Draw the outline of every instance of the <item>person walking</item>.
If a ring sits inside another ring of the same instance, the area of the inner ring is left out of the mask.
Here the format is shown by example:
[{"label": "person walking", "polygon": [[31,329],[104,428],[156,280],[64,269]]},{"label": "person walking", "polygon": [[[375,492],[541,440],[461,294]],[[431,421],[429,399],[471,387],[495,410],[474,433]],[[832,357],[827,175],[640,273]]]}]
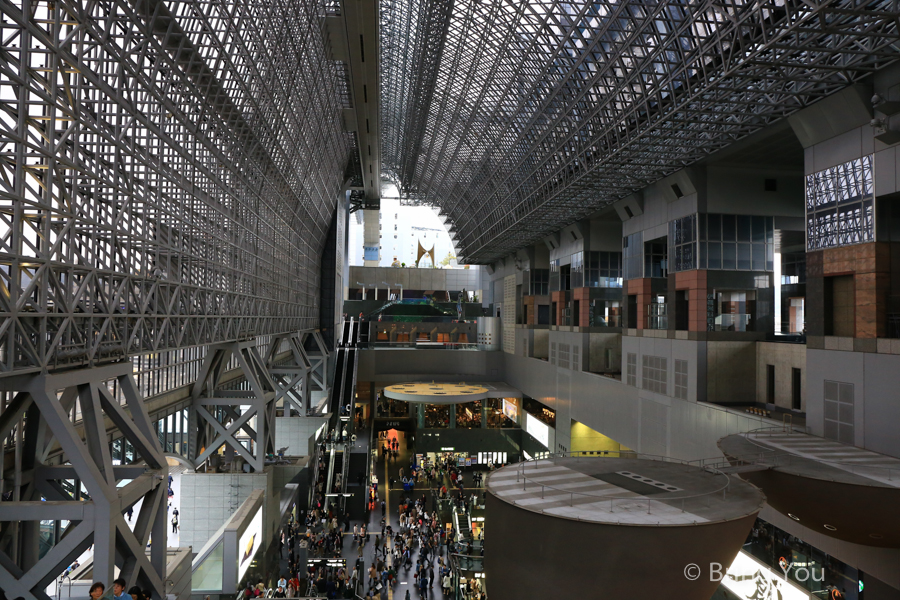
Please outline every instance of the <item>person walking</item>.
[{"label": "person walking", "polygon": [[173,515],[171,523],[172,523],[172,533],[178,533],[178,519],[177,515]]}]

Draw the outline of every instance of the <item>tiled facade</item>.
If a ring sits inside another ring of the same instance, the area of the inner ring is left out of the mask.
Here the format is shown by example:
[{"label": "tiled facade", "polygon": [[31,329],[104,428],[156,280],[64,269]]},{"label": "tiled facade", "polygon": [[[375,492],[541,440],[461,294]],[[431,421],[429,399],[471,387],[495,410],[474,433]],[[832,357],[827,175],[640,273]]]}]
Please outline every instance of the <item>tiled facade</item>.
[{"label": "tiled facade", "polygon": [[590,288],[582,287],[573,290],[573,311],[575,308],[575,301],[578,301],[578,322],[580,326],[585,327],[590,326],[591,319]]},{"label": "tiled facade", "polygon": [[809,334],[818,336],[825,335],[825,301],[826,281],[828,277],[849,275],[853,277],[855,306],[854,311],[854,329],[852,337],[866,339],[884,337],[886,333],[888,302],[890,291],[890,265],[891,243],[868,243],[834,248],[807,253],[808,299],[810,305]]},{"label": "tiled facade", "polygon": [[636,328],[640,330],[647,328],[647,308],[651,302],[652,296],[652,282],[651,278],[640,278],[627,281],[627,295],[637,295],[637,303]]},{"label": "tiled facade", "polygon": [[688,330],[694,332],[707,331],[707,270],[693,270],[675,273],[675,290],[688,290],[688,301],[689,323]]}]

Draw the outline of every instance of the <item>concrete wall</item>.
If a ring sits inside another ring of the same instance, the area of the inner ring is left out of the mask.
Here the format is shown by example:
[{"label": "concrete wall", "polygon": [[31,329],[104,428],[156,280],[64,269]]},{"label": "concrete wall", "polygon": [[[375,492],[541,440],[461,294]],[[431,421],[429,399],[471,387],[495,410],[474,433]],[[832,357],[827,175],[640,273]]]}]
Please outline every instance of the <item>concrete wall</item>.
[{"label": "concrete wall", "polygon": [[[643,397],[661,402],[668,402],[667,398],[674,398],[676,394],[675,385],[675,359],[687,361],[688,382],[686,399],[691,400],[704,400],[706,396],[705,375],[707,365],[706,352],[708,343],[691,340],[667,339],[665,331],[646,330],[641,337],[629,336],[622,336],[622,382],[627,384],[626,367],[628,353],[635,353],[637,362],[636,385]],[[643,389],[642,374],[642,359],[644,355],[665,358],[667,365],[667,390],[665,395]]]},{"label": "concrete wall", "polygon": [[807,425],[814,435],[824,436],[824,384],[826,380],[852,384],[854,388],[854,445],[900,458],[900,439],[897,435],[897,425],[900,421],[900,403],[897,399],[900,388],[900,356],[859,352],[808,349],[806,382],[807,390]]},{"label": "concrete wall", "polygon": [[[584,371],[589,369],[590,362],[590,343],[589,334],[580,332],[575,328],[563,327],[558,330],[550,330],[549,335],[549,362],[554,365],[577,371]],[[568,359],[561,358],[561,347],[568,347]]]},{"label": "concrete wall", "polygon": [[622,337],[621,333],[589,333],[589,340],[590,347],[589,352],[589,371],[596,373],[617,373],[621,371],[622,355]]},{"label": "concrete wall", "polygon": [[722,456],[716,444],[718,439],[731,433],[756,429],[775,422],[723,407],[690,400],[686,401],[646,392],[601,375],[558,368],[544,361],[512,355],[505,355],[505,381],[529,396],[557,411],[556,430],[556,445],[571,448],[571,421],[575,420],[638,452],[657,453],[688,460]]},{"label": "concrete wall", "polygon": [[548,359],[549,355],[549,347],[550,331],[548,326],[544,326],[544,328],[536,329],[521,327],[517,327],[516,338],[516,354],[536,358]]},{"label": "concrete wall", "polygon": [[[231,516],[249,496],[252,491],[258,489],[265,490],[267,499],[273,497],[273,482],[271,472],[244,474],[184,473],[181,478],[180,540],[181,546],[191,546],[196,553],[209,539]],[[265,530],[266,539],[271,539],[274,528],[270,524]],[[264,523],[268,524],[270,516],[264,513]]]},{"label": "concrete wall", "polygon": [[424,376],[437,380],[449,381],[472,380],[502,381],[503,352],[492,352],[468,350],[439,350],[392,349],[388,350],[360,350],[357,375],[358,381],[371,381],[402,382],[410,379],[419,380]]},{"label": "concrete wall", "polygon": [[707,401],[719,404],[738,403],[754,403],[757,399],[755,382],[757,375],[757,359],[756,342],[748,341],[707,341]]},{"label": "concrete wall", "polygon": [[[706,212],[713,213],[772,216],[774,215],[800,217],[805,217],[804,201],[805,193],[803,174],[801,170],[782,170],[770,167],[742,167],[729,165],[707,167],[707,195]],[[773,192],[765,190],[765,179],[775,179],[777,190]]]},{"label": "concrete wall", "polygon": [[571,424],[571,452],[620,451],[629,449],[615,440],[598,432],[582,423],[573,420]]},{"label": "concrete wall", "polygon": [[[370,294],[372,284],[382,290],[389,287],[396,293],[402,284],[404,290],[441,290],[460,291],[464,288],[469,291],[476,291],[482,288],[481,270],[479,266],[474,265],[467,269],[429,269],[350,266],[348,288],[359,288],[361,283],[367,285]],[[442,257],[436,257],[439,262]],[[381,282],[387,282],[387,286]]]},{"label": "concrete wall", "polygon": [[[703,184],[702,169],[690,168],[678,172],[648,187],[643,190],[643,213],[623,222],[623,235],[627,236],[643,230],[645,241],[668,235],[668,221],[697,212],[703,193]],[[672,184],[677,184],[684,195],[678,199],[671,188]]]},{"label": "concrete wall", "polygon": [[287,446],[286,456],[308,456],[311,452],[311,438],[322,424],[326,423],[327,419],[323,417],[277,417],[275,425],[275,444],[276,450]]},{"label": "concrete wall", "polygon": [[756,394],[758,403],[767,403],[767,365],[773,365],[775,369],[775,406],[791,410],[793,394],[792,368],[801,369],[801,411],[806,411],[806,344],[799,344],[764,342],[758,342],[756,346],[757,360]]}]

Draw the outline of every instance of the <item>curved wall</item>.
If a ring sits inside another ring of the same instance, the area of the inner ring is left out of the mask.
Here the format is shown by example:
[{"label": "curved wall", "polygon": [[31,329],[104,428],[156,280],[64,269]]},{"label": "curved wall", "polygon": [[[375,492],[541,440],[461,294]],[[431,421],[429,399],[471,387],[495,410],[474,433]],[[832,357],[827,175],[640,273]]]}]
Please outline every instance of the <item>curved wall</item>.
[{"label": "curved wall", "polygon": [[[719,581],[709,581],[709,563],[716,562],[727,567],[740,549],[756,517],[756,513],[730,521],[684,526],[638,526],[591,523],[540,514],[511,505],[487,492],[486,516],[490,524],[485,556],[485,577],[491,600],[511,600],[555,598],[579,598],[708,600],[718,587]],[[702,566],[703,575],[695,581],[688,580],[683,573],[690,563]]]}]

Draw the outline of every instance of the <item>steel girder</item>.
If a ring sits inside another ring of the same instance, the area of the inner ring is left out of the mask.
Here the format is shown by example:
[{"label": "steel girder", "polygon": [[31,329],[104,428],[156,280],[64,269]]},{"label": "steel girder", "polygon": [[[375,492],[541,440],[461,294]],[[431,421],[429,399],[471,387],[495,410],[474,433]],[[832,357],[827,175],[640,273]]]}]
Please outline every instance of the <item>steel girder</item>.
[{"label": "steel girder", "polygon": [[[893,0],[860,3],[854,0],[674,1],[632,0],[623,1],[385,0],[382,19],[384,163],[388,175],[399,180],[402,193],[438,206],[455,229],[460,252],[468,262],[491,262],[587,215],[887,65],[898,57],[898,10]],[[432,86],[429,59],[439,57],[433,98],[416,86]],[[426,38],[447,30],[441,53]]]},{"label": "steel girder", "polygon": [[[266,454],[274,454],[275,414],[275,385],[255,345],[251,342],[232,342],[212,347],[205,360],[199,377],[192,390],[193,403],[191,453],[194,466],[199,467],[226,445],[243,458],[253,471],[262,473]],[[221,379],[233,357],[242,372],[246,383],[235,389],[224,389]],[[245,448],[237,437],[238,432],[243,432],[254,444],[252,450]]]},{"label": "steel girder", "polygon": [[320,31],[324,3],[318,0],[255,2],[136,0],[84,1],[0,0],[0,279],[0,376],[139,354],[318,327],[319,265],[330,221],[341,192],[354,138],[342,130],[341,83]]},{"label": "steel girder", "polygon": [[[0,439],[5,439],[13,427],[22,427],[21,462],[16,467],[13,501],[4,502],[0,517],[0,588],[10,596],[33,600],[49,600],[44,589],[92,544],[94,580],[112,582],[116,566],[128,584],[152,590],[154,600],[165,598],[167,464],[133,377],[130,362],[54,374],[22,375],[0,379],[0,390],[16,392],[14,400],[0,416]],[[135,449],[140,461],[132,465],[114,465],[103,417],[108,417]],[[59,542],[41,558],[39,552],[40,521],[69,521]],[[46,461],[56,443],[64,450],[68,464],[52,466]],[[133,531],[125,520],[124,512],[141,502]],[[77,431],[71,415],[75,406],[83,418],[84,440]],[[126,400],[124,406],[109,392],[113,381]],[[73,482],[74,496],[62,483]],[[79,495],[82,484],[87,491],[88,499]],[[152,540],[149,559],[144,550]]]}]

